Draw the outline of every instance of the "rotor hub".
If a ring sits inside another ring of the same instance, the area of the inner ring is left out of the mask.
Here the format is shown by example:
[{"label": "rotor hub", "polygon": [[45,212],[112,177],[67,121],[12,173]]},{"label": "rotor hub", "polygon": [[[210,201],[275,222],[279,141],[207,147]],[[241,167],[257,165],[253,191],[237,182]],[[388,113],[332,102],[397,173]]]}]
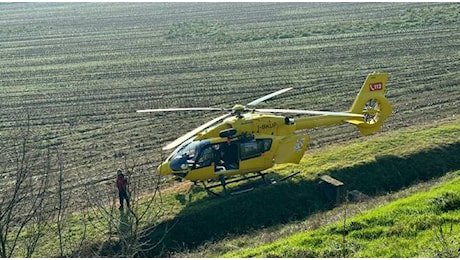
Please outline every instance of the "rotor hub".
[{"label": "rotor hub", "polygon": [[241,116],[241,115],[245,110],[245,106],[238,104],[236,105],[234,105],[232,109],[233,114],[239,117]]},{"label": "rotor hub", "polygon": [[237,112],[243,112],[245,108],[243,105],[237,104],[233,106],[232,111]]}]

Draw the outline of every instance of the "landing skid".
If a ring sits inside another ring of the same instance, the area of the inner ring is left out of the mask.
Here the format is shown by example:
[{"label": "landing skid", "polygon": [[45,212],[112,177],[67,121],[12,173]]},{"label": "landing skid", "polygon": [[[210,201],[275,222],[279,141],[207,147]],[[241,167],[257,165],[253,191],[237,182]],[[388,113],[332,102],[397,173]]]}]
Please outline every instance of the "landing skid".
[{"label": "landing skid", "polygon": [[[269,181],[265,178],[268,173],[259,172],[249,176],[248,175],[238,178],[234,178],[227,180],[223,174],[219,175],[219,183],[209,186],[207,186],[205,182],[202,182],[203,187],[208,193],[218,197],[224,197],[230,195],[235,195],[245,193],[254,190],[257,185],[255,185],[252,182],[250,187],[244,187],[248,185],[238,187],[230,190],[227,186],[229,184],[258,178],[262,178],[262,185],[269,185],[283,182],[290,179],[301,172],[296,172],[284,177],[277,180],[273,180]],[[219,193],[212,190],[212,189],[222,187],[224,191]]]}]

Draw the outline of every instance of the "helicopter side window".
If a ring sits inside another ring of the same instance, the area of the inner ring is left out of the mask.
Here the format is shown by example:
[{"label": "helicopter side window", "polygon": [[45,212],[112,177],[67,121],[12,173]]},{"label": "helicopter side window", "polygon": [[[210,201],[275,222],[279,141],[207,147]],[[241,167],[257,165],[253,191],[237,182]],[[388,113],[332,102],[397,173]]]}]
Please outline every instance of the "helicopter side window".
[{"label": "helicopter side window", "polygon": [[241,143],[240,148],[241,146],[241,160],[244,160],[259,156],[260,154],[258,150],[257,144],[256,141],[250,141],[252,142]]},{"label": "helicopter side window", "polygon": [[261,156],[261,154],[271,149],[272,140],[270,139],[257,139],[259,140],[254,140],[249,142],[245,142],[240,144],[241,158],[241,160],[245,160]]},{"label": "helicopter side window", "polygon": [[272,139],[263,139],[261,140],[260,140],[263,146],[262,149],[263,149],[262,152],[265,152],[270,150],[271,148],[272,143]]}]

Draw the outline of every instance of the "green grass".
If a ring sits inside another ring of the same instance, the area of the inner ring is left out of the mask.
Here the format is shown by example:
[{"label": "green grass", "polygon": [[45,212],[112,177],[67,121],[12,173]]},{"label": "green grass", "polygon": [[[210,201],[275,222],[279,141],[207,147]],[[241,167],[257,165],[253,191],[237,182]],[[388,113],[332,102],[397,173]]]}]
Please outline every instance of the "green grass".
[{"label": "green grass", "polygon": [[313,231],[299,232],[299,233],[269,244],[250,249],[228,253],[223,257],[365,257],[377,258],[400,257],[459,257],[458,251],[460,238],[460,170],[451,174],[456,176],[454,180],[442,184],[428,191],[395,201],[384,206],[374,209],[332,225],[325,226]]}]

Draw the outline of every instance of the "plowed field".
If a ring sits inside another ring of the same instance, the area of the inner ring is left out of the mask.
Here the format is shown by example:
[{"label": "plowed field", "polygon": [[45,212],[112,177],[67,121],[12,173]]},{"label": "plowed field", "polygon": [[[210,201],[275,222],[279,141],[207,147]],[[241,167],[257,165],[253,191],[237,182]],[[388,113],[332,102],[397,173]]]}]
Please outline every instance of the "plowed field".
[{"label": "plowed field", "polygon": [[[0,173],[7,179],[11,165],[7,163],[19,131],[23,131],[25,125],[30,124],[33,149],[50,149],[53,160],[51,168],[56,171],[57,150],[61,152],[67,187],[71,189],[83,185],[112,182],[116,168],[137,167],[140,178],[150,177],[161,158],[161,146],[219,114],[213,113],[137,114],[136,109],[188,106],[231,106],[237,103],[246,103],[258,97],[286,87],[295,87],[291,91],[263,105],[269,107],[342,111],[347,110],[368,73],[375,71],[390,73],[387,96],[394,107],[394,113],[383,127],[386,131],[458,116],[460,109],[460,4],[454,3],[117,3],[1,3],[0,8],[0,143],[2,155]],[[357,131],[350,125],[311,131],[313,148],[358,137]]]}]

